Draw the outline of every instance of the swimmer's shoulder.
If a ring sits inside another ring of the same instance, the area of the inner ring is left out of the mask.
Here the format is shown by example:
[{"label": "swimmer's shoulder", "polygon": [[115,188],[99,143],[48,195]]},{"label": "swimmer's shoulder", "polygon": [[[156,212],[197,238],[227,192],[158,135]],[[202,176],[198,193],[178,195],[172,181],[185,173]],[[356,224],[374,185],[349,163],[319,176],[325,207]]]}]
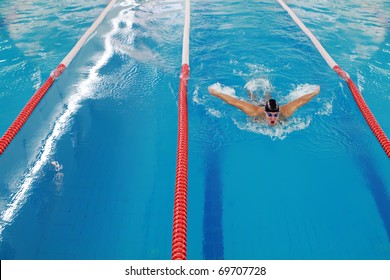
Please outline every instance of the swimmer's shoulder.
[{"label": "swimmer's shoulder", "polygon": [[285,121],[290,117],[288,117],[284,114],[283,113],[282,109],[280,112],[279,120],[284,121]]},{"label": "swimmer's shoulder", "polygon": [[265,118],[264,111],[265,113],[265,105],[262,106],[260,103],[258,110],[258,113],[254,116],[252,118],[257,121],[264,120]]}]

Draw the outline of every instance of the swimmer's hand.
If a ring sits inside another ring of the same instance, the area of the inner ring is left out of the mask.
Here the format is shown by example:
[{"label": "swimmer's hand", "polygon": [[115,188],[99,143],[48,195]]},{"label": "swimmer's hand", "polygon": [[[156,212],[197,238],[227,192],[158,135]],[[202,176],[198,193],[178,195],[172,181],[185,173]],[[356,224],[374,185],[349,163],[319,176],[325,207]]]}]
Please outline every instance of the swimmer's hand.
[{"label": "swimmer's hand", "polygon": [[320,91],[320,87],[319,84],[313,92],[316,96]]},{"label": "swimmer's hand", "polygon": [[216,96],[218,95],[218,91],[210,86],[209,88],[208,86],[208,90],[211,95]]}]

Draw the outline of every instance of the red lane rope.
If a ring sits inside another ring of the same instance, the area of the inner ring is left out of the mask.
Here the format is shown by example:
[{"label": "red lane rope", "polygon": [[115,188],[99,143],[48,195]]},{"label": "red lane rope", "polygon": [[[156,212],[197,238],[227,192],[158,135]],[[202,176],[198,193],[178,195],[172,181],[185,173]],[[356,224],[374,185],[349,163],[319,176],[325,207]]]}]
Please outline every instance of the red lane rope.
[{"label": "red lane rope", "polygon": [[186,245],[187,227],[187,187],[188,179],[187,181],[188,173],[188,118],[187,95],[187,88],[189,73],[189,64],[183,64],[181,70],[179,94],[178,139],[177,157],[176,176],[174,206],[173,230],[172,241],[172,260],[186,260],[186,251],[187,243]]},{"label": "red lane rope", "polygon": [[187,96],[187,87],[189,75],[189,41],[190,19],[190,0],[186,0],[185,7],[185,17],[183,34],[182,63],[179,91],[178,104],[178,142],[177,151],[176,174],[174,201],[174,214],[173,221],[172,244],[172,260],[185,260],[187,256],[187,246],[186,242],[187,234],[187,205],[188,161],[188,119]]},{"label": "red lane rope", "polygon": [[58,76],[62,74],[66,67],[64,64],[60,64],[52,73],[50,76],[45,82],[36,92],[25,106],[11,125],[4,134],[0,140],[0,156],[4,152],[7,147],[26,122],[29,117],[32,113],[35,108],[42,99],[52,85],[54,81]]},{"label": "red lane rope", "polygon": [[346,72],[337,65],[333,67],[333,70],[343,78],[346,82],[356,102],[366,121],[371,129],[383,148],[389,158],[390,158],[390,142],[388,138],[385,134],[373,115],[371,111],[365,101],[355,84]]}]

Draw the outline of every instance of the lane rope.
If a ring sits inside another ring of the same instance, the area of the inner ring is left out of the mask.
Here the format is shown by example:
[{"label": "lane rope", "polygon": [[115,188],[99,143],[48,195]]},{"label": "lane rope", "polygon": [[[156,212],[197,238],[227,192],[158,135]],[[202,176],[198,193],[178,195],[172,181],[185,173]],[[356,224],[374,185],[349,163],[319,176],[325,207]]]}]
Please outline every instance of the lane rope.
[{"label": "lane rope", "polygon": [[38,104],[43,98],[54,82],[63,72],[69,65],[73,59],[77,54],[83,46],[87,40],[100,24],[106,16],[108,12],[112,7],[115,4],[116,0],[111,0],[110,2],[91,26],[84,34],[68,54],[55,69],[51,73],[49,77],[30,99],[14,121],[3,135],[0,140],[0,156],[2,155],[8,146],[26,122]]},{"label": "lane rope", "polygon": [[337,64],[323,47],[317,39],[288,6],[281,0],[277,0],[281,6],[285,9],[293,20],[310,39],[313,43],[322,56],[328,64],[347,84],[355,100],[355,101],[369,126],[381,145],[388,157],[390,158],[390,142],[388,138],[382,129],[369,108],[364,99],[362,95],[355,84],[352,80],[347,72],[346,72]]},{"label": "lane rope", "polygon": [[190,0],[186,0],[185,7],[185,19],[183,35],[182,64],[180,79],[178,109],[178,140],[177,151],[176,174],[174,201],[173,229],[172,236],[172,260],[186,260],[187,256],[187,200],[188,178],[188,118],[187,95],[187,87],[189,75],[189,40],[190,18]]}]

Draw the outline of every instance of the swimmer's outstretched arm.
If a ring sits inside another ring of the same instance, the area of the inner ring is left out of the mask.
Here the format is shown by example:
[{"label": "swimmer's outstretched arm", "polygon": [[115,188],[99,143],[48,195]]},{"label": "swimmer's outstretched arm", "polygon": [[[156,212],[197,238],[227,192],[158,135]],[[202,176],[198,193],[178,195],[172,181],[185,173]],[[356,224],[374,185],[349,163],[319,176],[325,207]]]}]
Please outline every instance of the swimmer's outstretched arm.
[{"label": "swimmer's outstretched arm", "polygon": [[317,86],[317,87],[313,92],[306,94],[287,104],[280,107],[281,112],[285,117],[289,117],[299,108],[307,103],[313,98],[320,93],[320,86]]},{"label": "swimmer's outstretched arm", "polygon": [[230,105],[234,106],[241,110],[249,116],[253,117],[258,115],[261,114],[261,109],[260,107],[255,105],[248,102],[242,101],[237,99],[233,97],[219,92],[210,86],[208,89],[211,95],[215,96],[221,99]]}]

